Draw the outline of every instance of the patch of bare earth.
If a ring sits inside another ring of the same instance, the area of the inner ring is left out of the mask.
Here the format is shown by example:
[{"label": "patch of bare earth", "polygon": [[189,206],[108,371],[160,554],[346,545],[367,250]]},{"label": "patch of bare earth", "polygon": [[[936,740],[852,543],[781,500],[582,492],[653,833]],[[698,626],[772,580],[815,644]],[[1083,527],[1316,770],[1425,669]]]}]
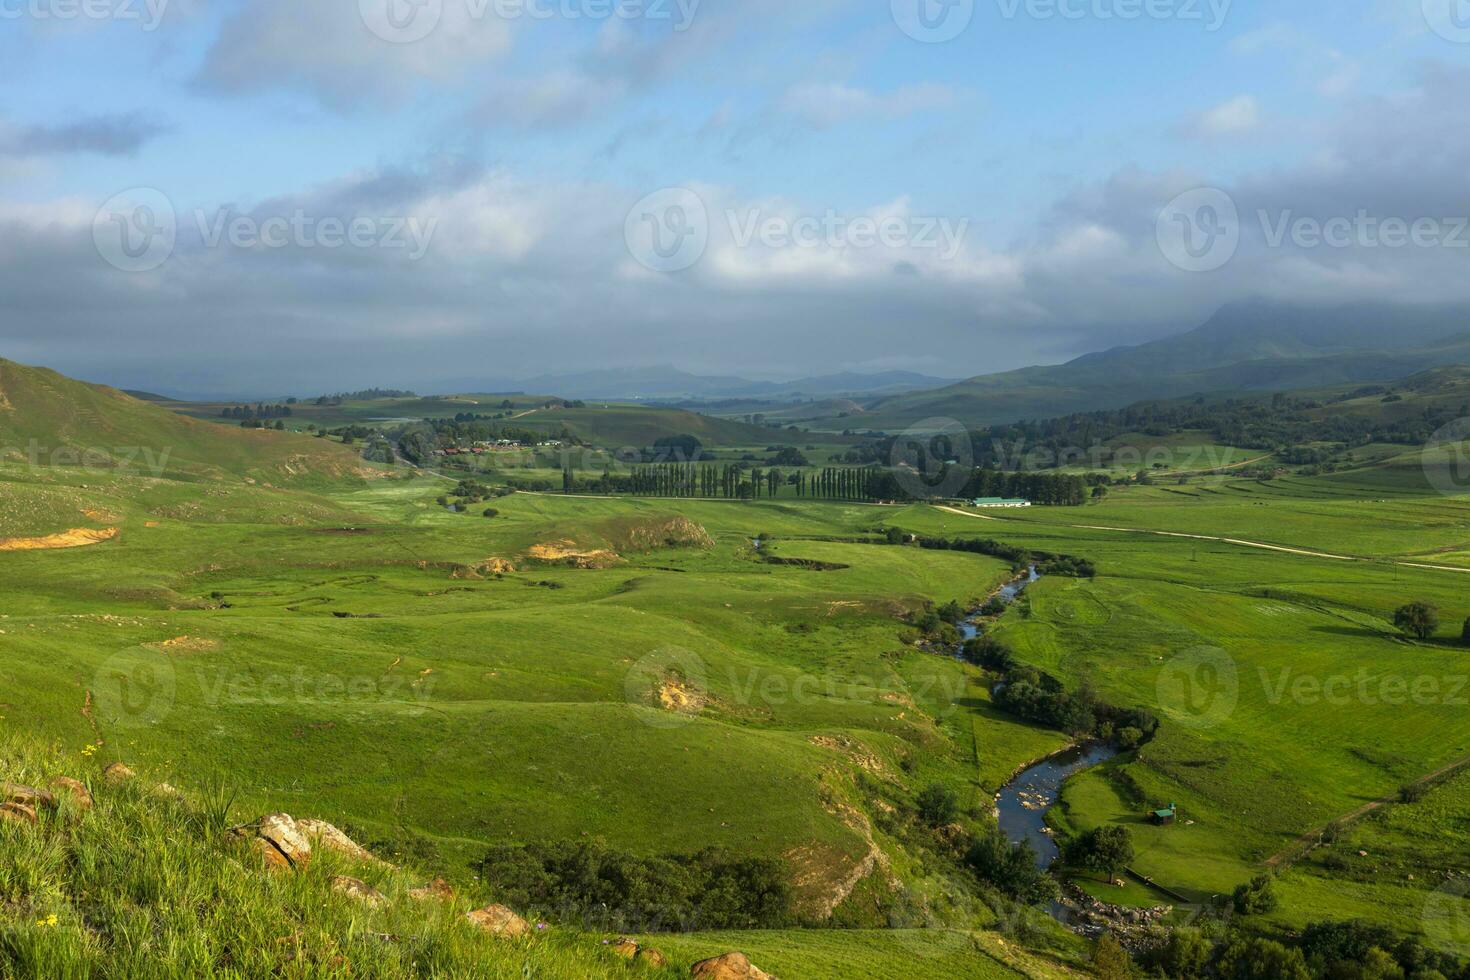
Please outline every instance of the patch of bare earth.
[{"label": "patch of bare earth", "polygon": [[593,550],[579,550],[578,545],[569,539],[538,544],[528,550],[527,557],[537,561],[583,569],[602,569],[612,567],[625,561],[616,553],[607,549]]},{"label": "patch of bare earth", "polygon": [[216,649],[219,645],[217,641],[210,639],[185,635],[158,643],[146,644],[148,648],[175,654],[181,654],[205,652]]},{"label": "patch of bare earth", "polygon": [[493,557],[483,561],[465,565],[456,566],[451,575],[452,580],[474,580],[515,573],[517,569],[514,563],[504,558]]},{"label": "patch of bare earth", "polygon": [[615,536],[616,543],[626,550],[649,551],[667,548],[712,548],[715,542],[704,527],[682,516],[659,521],[651,521],[628,526]]},{"label": "patch of bare earth", "polygon": [[678,679],[666,679],[660,686],[658,692],[658,702],[664,710],[675,711],[686,714],[697,714],[709,703],[707,696]]},{"label": "patch of bare earth", "polygon": [[92,545],[116,538],[120,530],[114,527],[103,530],[83,529],[74,529],[41,537],[0,539],[0,551],[17,551],[67,549]]},{"label": "patch of bare earth", "polygon": [[871,824],[867,817],[847,804],[835,803],[826,807],[828,811],[838,817],[866,843],[866,853],[857,860],[832,845],[814,842],[791,849],[784,855],[794,872],[792,884],[801,913],[821,920],[828,919],[862,881],[879,869],[886,875],[888,887],[894,891],[900,886],[891,869],[889,859],[874,839]]}]

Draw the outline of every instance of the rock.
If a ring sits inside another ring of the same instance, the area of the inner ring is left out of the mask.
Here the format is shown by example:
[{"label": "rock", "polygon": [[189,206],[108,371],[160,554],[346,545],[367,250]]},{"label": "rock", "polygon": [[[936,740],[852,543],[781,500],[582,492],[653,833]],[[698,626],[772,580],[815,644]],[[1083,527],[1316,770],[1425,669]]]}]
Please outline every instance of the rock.
[{"label": "rock", "polygon": [[0,794],[5,801],[23,804],[33,809],[44,807],[50,809],[55,809],[57,804],[54,795],[46,791],[32,787],[8,782],[0,783]]},{"label": "rock", "polygon": [[8,801],[0,805],[0,822],[7,822],[34,826],[39,822],[34,808],[24,803]]},{"label": "rock", "polygon": [[85,812],[91,809],[93,805],[93,798],[86,785],[79,781],[70,777],[60,776],[51,780],[51,785],[56,788],[64,795],[69,797],[72,801],[73,805],[78,811]]},{"label": "rock", "polygon": [[649,967],[662,968],[667,966],[667,960],[663,953],[655,948],[647,947],[638,949],[636,958],[637,962]]},{"label": "rock", "polygon": [[270,842],[260,837],[250,837],[252,846],[260,856],[265,866],[270,869],[290,870],[291,862]]},{"label": "rock", "polygon": [[152,792],[155,797],[166,799],[178,799],[183,795],[177,788],[166,782],[158,783],[153,789]]},{"label": "rock", "polygon": [[359,879],[347,876],[334,876],[331,880],[331,886],[334,891],[359,900],[375,908],[382,905],[386,902],[384,896],[378,891]]},{"label": "rock", "polygon": [[624,938],[612,943],[609,947],[610,950],[623,958],[631,960],[635,959],[640,950],[638,943],[630,939]]},{"label": "rock", "polygon": [[443,878],[435,878],[425,886],[409,890],[409,896],[417,900],[437,900],[447,902],[453,901],[455,893],[451,885]]},{"label": "rock", "polygon": [[328,822],[316,819],[304,818],[296,821],[296,825],[314,845],[337,852],[355,860],[384,865],[388,864],[359,845],[338,828]]},{"label": "rock", "polygon": [[130,767],[120,762],[116,762],[106,767],[102,773],[108,783],[115,785],[131,780],[136,775]]},{"label": "rock", "polygon": [[272,814],[263,817],[254,824],[238,828],[231,832],[234,836],[253,841],[253,846],[263,858],[267,867],[285,869],[304,866],[309,863],[311,851],[310,841],[297,825],[293,818],[286,814]]},{"label": "rock", "polygon": [[691,975],[702,980],[775,980],[771,976],[753,965],[743,953],[731,952],[718,957],[707,959],[694,964],[691,970]]},{"label": "rock", "polygon": [[485,931],[498,936],[515,938],[525,935],[531,931],[531,926],[526,920],[504,905],[491,905],[484,908],[469,912],[465,915],[470,921]]},{"label": "rock", "polygon": [[283,813],[267,815],[261,818],[257,826],[257,835],[275,846],[293,866],[303,866],[309,863],[311,852],[311,842],[291,816]]}]

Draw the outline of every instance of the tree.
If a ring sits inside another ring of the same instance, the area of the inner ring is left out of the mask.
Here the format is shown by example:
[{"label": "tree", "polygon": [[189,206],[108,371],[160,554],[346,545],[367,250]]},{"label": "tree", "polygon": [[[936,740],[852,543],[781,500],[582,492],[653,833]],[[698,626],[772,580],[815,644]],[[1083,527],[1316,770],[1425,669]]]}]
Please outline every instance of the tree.
[{"label": "tree", "polygon": [[1092,962],[1096,975],[1103,980],[1128,980],[1135,975],[1132,959],[1111,932],[1105,932],[1099,939],[1094,950]]},{"label": "tree", "polygon": [[1301,950],[1289,949],[1277,942],[1258,938],[1249,940],[1237,939],[1230,943],[1221,954],[1217,967],[1218,975],[1224,980],[1312,980]]},{"label": "tree", "polygon": [[1068,842],[1066,853],[1067,862],[1074,866],[1103,873],[1112,881],[1118,870],[1127,866],[1135,858],[1130,832],[1122,826],[1103,826],[1092,830]]},{"label": "tree", "polygon": [[1170,933],[1168,943],[1153,956],[1153,961],[1163,975],[1178,980],[1200,980],[1207,975],[1210,960],[1213,950],[1211,943],[1196,928],[1178,928]]},{"label": "tree", "polygon": [[1267,875],[1259,875],[1249,882],[1237,886],[1232,896],[1233,904],[1236,912],[1241,915],[1252,915],[1272,912],[1278,907],[1278,900],[1274,892],[1273,880]]},{"label": "tree", "polygon": [[1438,610],[1430,604],[1420,601],[1415,601],[1399,608],[1394,615],[1394,625],[1407,636],[1414,637],[1422,641],[1431,638],[1439,627]]},{"label": "tree", "polygon": [[943,784],[935,783],[925,788],[917,798],[918,811],[922,819],[931,826],[939,826],[953,822],[958,813],[958,798],[955,792]]}]

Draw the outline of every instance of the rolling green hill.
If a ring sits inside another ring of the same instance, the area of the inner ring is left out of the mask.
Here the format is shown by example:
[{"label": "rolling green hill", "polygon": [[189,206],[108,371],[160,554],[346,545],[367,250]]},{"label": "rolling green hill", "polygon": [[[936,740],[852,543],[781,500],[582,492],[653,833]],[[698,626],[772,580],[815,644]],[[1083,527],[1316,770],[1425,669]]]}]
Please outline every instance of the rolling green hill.
[{"label": "rolling green hill", "polygon": [[1174,398],[1193,394],[1284,390],[1388,380],[1437,367],[1470,362],[1470,317],[1464,309],[1369,306],[1310,310],[1257,302],[1228,306],[1196,330],[1146,344],[1086,355],[1064,365],[1028,368],[975,378],[944,388],[870,401],[863,425],[893,430],[932,417],[954,418],[971,425],[990,425],[1023,419],[1122,407],[1147,398]]},{"label": "rolling green hill", "polygon": [[263,483],[294,484],[366,474],[353,450],[296,434],[246,430],[215,425],[185,417],[112,388],[80,382],[45,368],[28,367],[0,358],[0,459],[20,464],[77,466],[173,478],[247,478]]}]

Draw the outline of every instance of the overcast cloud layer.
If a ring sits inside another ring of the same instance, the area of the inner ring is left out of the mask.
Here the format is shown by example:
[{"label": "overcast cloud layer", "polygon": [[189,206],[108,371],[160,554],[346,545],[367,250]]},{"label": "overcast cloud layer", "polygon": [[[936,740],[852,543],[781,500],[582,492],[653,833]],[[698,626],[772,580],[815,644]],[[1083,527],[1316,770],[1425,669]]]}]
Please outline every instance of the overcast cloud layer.
[{"label": "overcast cloud layer", "polygon": [[1047,5],[887,0],[623,0],[428,0],[114,2],[110,18],[66,18],[42,1],[0,8],[0,61],[15,66],[0,119],[0,355],[130,387],[259,396],[381,384],[433,389],[438,380],[665,364],[699,372],[782,378],[835,371],[902,368],[955,377],[1050,361],[1189,328],[1230,300],[1258,296],[1308,303],[1470,301],[1470,35],[1438,0],[1344,0],[1329,19],[1308,1],[1176,3],[1174,16],[1129,18],[1110,0]]}]

